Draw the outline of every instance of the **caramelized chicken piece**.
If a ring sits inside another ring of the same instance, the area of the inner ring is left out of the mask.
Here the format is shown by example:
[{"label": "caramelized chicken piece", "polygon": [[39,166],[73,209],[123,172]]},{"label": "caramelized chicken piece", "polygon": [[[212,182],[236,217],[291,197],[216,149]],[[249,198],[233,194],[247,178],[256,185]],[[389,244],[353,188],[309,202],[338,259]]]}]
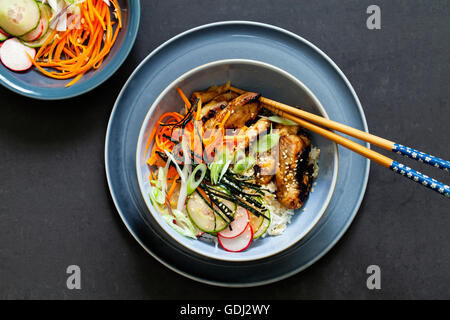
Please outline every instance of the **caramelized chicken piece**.
[{"label": "caramelized chicken piece", "polygon": [[275,156],[271,153],[266,152],[258,155],[254,168],[255,176],[255,182],[262,185],[265,185],[271,182],[273,177],[276,172],[277,166]]},{"label": "caramelized chicken piece", "polygon": [[[215,97],[211,103],[214,102],[226,101],[228,102],[238,97],[239,96],[237,93],[230,91],[228,91]],[[204,106],[207,107],[207,105]]]},{"label": "caramelized chicken piece", "polygon": [[234,107],[231,111],[230,115],[225,123],[224,128],[230,128],[234,129],[241,128],[247,124],[248,122],[253,121],[256,117],[261,108],[260,102],[252,102],[244,105]]},{"label": "caramelized chicken piece", "polygon": [[230,90],[230,85],[232,84],[228,81],[227,83],[221,86],[214,86],[205,91],[198,91],[193,93],[192,96],[191,100],[194,101],[199,98],[200,98],[203,104],[205,104],[209,102],[215,98],[216,97]]},{"label": "caramelized chicken piece", "polygon": [[202,107],[201,112],[201,118],[203,122],[205,122],[209,119],[213,117],[227,106],[229,101],[232,100],[238,96],[239,95],[233,92],[227,92],[222,94],[221,94],[216,97],[211,101]]},{"label": "caramelized chicken piece", "polygon": [[277,188],[276,194],[279,201],[283,206],[292,209],[296,209],[301,208],[308,195],[311,187],[312,179],[308,169],[308,160],[310,148],[310,142],[306,135],[299,133],[299,127],[295,126],[277,125],[278,133],[280,134],[279,149],[279,159],[275,175]]},{"label": "caramelized chicken piece", "polygon": [[[255,182],[263,185],[267,184],[271,181],[274,174],[276,170],[276,161],[274,156],[267,152],[261,154],[257,154],[256,161],[254,168],[255,172]],[[257,138],[264,135],[270,127],[271,121],[265,118],[261,118],[238,136],[239,143],[237,144],[236,149],[244,150],[248,147],[251,147]]]},{"label": "caramelized chicken piece", "polygon": [[260,118],[257,122],[252,125],[239,136],[243,135],[246,137],[244,138],[239,137],[239,144],[237,145],[237,149],[246,149],[249,145],[255,141],[257,137],[263,133],[267,132],[270,126],[271,121],[265,118]]},{"label": "caramelized chicken piece", "polygon": [[226,108],[225,108],[212,118],[206,121],[205,126],[206,129],[212,129],[217,125],[225,121],[224,127],[228,129],[232,128],[235,129],[243,127],[246,123],[255,119],[258,113],[261,108],[259,101],[260,94],[251,92],[247,92],[230,101]]}]

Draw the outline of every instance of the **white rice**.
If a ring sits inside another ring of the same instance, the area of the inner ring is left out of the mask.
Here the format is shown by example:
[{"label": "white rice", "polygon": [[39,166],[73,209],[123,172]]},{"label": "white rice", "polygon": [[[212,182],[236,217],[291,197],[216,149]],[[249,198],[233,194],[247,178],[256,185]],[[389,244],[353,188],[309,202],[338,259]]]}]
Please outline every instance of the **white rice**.
[{"label": "white rice", "polygon": [[320,149],[316,148],[317,147],[312,147],[309,156],[309,161],[308,163],[313,165],[314,170],[312,175],[313,179],[317,178],[317,177],[319,173],[319,165],[318,165],[320,154]]},{"label": "white rice", "polygon": [[[267,207],[270,213],[270,224],[267,231],[263,236],[269,235],[274,236],[282,234],[285,230],[288,223],[290,223],[291,218],[294,214],[294,210],[283,207],[280,203],[276,198],[274,194],[266,193],[264,200]],[[274,182],[270,182],[265,188],[272,192],[276,191],[276,186]]]}]

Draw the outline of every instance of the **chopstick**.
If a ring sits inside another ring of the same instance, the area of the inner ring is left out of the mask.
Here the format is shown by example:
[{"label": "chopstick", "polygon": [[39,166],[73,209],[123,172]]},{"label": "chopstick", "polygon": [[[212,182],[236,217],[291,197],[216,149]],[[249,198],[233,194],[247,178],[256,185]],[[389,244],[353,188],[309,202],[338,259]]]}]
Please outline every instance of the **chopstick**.
[{"label": "chopstick", "polygon": [[[450,166],[450,162],[441,159],[379,137],[322,117],[313,114],[263,97],[259,100],[265,108],[285,118],[295,122],[301,126],[353,151],[387,168],[427,187],[447,197],[450,197],[450,187],[444,184],[396,161],[379,153],[341,136],[331,131],[315,125],[318,124],[330,129],[335,130],[380,147],[434,166],[449,172]],[[240,94],[246,91],[233,87],[229,89]]]},{"label": "chopstick", "polygon": [[[332,120],[327,119],[317,115],[287,105],[267,98],[261,97],[260,99],[261,103],[275,108],[281,112],[292,114],[303,119],[317,124],[330,129],[335,130],[377,146],[387,150],[395,152],[413,159],[441,169],[445,171],[449,172],[450,168],[450,162],[428,154],[374,135],[351,127]],[[229,89],[241,94],[246,91],[233,87]]]}]

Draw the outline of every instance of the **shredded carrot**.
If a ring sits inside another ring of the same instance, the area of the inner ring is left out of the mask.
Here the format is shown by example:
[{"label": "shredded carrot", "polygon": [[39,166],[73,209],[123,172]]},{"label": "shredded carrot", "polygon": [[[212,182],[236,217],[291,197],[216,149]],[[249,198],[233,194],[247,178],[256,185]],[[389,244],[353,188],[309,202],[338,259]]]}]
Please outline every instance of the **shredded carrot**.
[{"label": "shredded carrot", "polygon": [[111,0],[111,3],[112,1],[114,8],[115,6],[115,10],[114,12],[116,16],[117,14],[117,17],[119,24],[120,29],[122,26],[122,20],[120,8],[116,0]]},{"label": "shredded carrot", "polygon": [[85,6],[81,6],[81,11],[83,15],[84,19],[87,23],[91,34],[95,33],[94,32],[94,30],[93,25],[89,16],[89,13]]},{"label": "shredded carrot", "polygon": [[147,160],[147,164],[150,166],[152,166],[156,163],[157,159],[157,157],[158,157],[156,153],[152,153],[151,157]]},{"label": "shredded carrot", "polygon": [[219,124],[219,128],[223,128],[225,124],[229,117],[230,117],[231,113],[229,110],[224,117],[223,121]]},{"label": "shredded carrot", "polygon": [[185,103],[185,112],[187,113],[189,108],[191,107],[191,103],[190,102],[187,98],[183,92],[180,88],[178,88],[176,89],[181,97]]},{"label": "shredded carrot", "polygon": [[153,180],[157,180],[157,179],[152,170],[150,170],[150,175],[152,179]]},{"label": "shredded carrot", "polygon": [[170,201],[170,199],[177,185],[177,180],[179,176],[179,174],[177,174],[177,175],[173,181],[171,186],[168,192],[167,197]]},{"label": "shredded carrot", "polygon": [[[147,162],[149,166],[163,167],[167,165],[167,157],[165,157],[165,152],[174,153],[176,145],[183,140],[188,142],[188,144],[195,160],[202,162],[206,159],[210,159],[219,150],[223,147],[222,139],[224,131],[219,128],[215,128],[208,133],[208,137],[205,137],[205,133],[202,122],[200,118],[202,107],[201,101],[197,106],[197,110],[193,111],[194,117],[180,128],[178,124],[186,117],[177,112],[166,112],[159,117],[151,131],[145,147],[145,153],[147,154],[149,149],[151,149]],[[171,167],[168,172],[166,179],[170,186],[167,196],[168,200],[172,196],[177,185],[180,176],[176,169]],[[189,111],[191,107],[191,103],[181,89],[176,88],[185,106],[185,112]],[[230,114],[229,112],[220,123],[222,129]],[[181,150],[177,150],[177,156],[182,156]],[[206,194],[202,190],[198,189],[207,198]],[[107,20],[107,28],[111,24]]]},{"label": "shredded carrot", "polygon": [[204,190],[199,187],[195,190],[197,191],[207,200],[209,200],[209,197]]},{"label": "shredded carrot", "polygon": [[36,55],[36,57],[40,57],[44,50],[45,50],[47,45],[51,43],[51,42],[55,40],[54,38],[56,37],[57,33],[57,32],[55,29],[50,35],[44,42],[43,44],[39,49]]},{"label": "shredded carrot", "polygon": [[75,19],[73,19],[67,30],[63,32],[53,31],[39,49],[34,59],[31,59],[34,66],[46,76],[56,79],[72,79],[65,85],[68,87],[74,84],[81,79],[83,75],[91,69],[96,69],[100,68],[105,58],[108,54],[116,41],[120,30],[122,27],[122,20],[121,9],[116,1],[111,1],[113,5],[111,10],[103,0],[88,0],[80,4],[81,10],[81,14]]}]

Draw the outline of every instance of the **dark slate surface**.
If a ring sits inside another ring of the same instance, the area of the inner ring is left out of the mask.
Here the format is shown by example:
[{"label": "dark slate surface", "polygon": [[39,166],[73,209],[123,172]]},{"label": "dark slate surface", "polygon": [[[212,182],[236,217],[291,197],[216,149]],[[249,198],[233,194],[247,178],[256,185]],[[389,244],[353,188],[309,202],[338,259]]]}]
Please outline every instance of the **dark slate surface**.
[{"label": "dark slate surface", "polygon": [[[104,170],[104,140],[108,118],[117,94],[132,71],[145,56],[170,37],[195,26],[222,20],[252,20],[276,25],[294,32],[314,43],[332,58],[352,83],[363,105],[371,132],[380,136],[393,139],[445,158],[450,159],[450,97],[449,93],[450,55],[450,6],[447,0],[340,1],[336,0],[306,1],[180,1],[144,0],[142,4],[142,22],[136,45],[126,62],[109,81],[84,96],[61,102],[33,101],[0,87],[0,299],[66,299],[217,298],[239,298],[388,299],[450,298],[450,240],[450,201],[379,166],[372,165],[367,193],[357,217],[341,241],[323,258],[307,270],[286,280],[260,288],[224,289],[198,283],[170,271],[148,255],[133,239],[120,220],[108,193]],[[378,4],[382,11],[382,30],[373,31],[366,29],[366,9],[371,4]],[[82,272],[82,289],[70,291],[66,287],[66,267],[72,264],[80,265]],[[381,290],[369,291],[366,286],[366,267],[373,264],[380,265],[382,274]],[[450,176],[404,159],[403,161],[448,183]]]}]

